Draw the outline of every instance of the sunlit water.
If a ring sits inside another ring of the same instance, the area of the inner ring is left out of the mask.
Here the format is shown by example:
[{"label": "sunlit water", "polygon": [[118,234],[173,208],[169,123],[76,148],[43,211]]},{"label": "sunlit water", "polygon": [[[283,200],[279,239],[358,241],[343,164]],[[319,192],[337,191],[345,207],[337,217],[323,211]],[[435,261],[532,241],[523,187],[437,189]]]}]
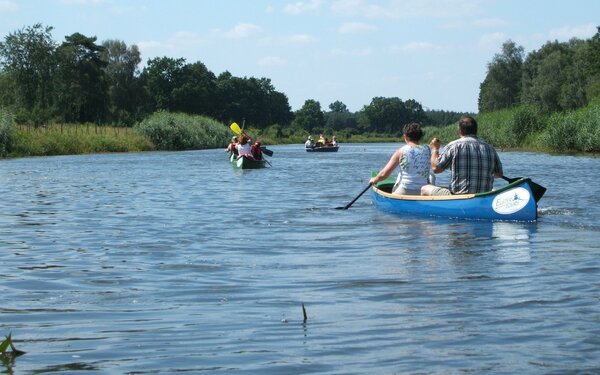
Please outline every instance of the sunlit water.
[{"label": "sunlit water", "polygon": [[[180,373],[280,374],[593,373],[600,373],[600,189],[597,176],[600,159],[527,153],[500,153],[507,177],[529,176],[549,190],[540,202],[538,223],[482,222],[394,216],[374,210],[367,192],[348,211],[333,209],[348,203],[366,186],[371,170],[383,167],[394,149],[392,144],[343,145],[338,153],[305,153],[301,145],[273,146],[272,169],[234,171],[222,150],[169,153],[116,154],[0,160],[0,292],[0,337],[12,333],[16,347],[28,353],[0,366],[0,373],[30,374],[49,373],[155,374]],[[309,318],[304,322],[302,303]]]}]

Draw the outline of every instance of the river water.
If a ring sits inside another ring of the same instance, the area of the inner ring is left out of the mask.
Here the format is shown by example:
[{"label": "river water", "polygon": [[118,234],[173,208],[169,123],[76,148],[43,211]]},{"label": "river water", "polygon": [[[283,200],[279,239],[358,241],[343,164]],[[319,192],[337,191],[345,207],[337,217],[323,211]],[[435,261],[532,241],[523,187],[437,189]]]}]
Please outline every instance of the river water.
[{"label": "river water", "polygon": [[91,155],[0,160],[0,337],[11,333],[16,347],[28,353],[15,359],[0,361],[0,373],[143,374],[198,373],[255,374],[293,374],[600,373],[600,188],[597,177],[599,158],[516,152],[500,152],[507,177],[527,176],[549,189],[539,205],[539,219],[536,223],[484,222],[394,216],[374,210],[366,193],[348,210],[334,210],[352,200],[366,186],[371,170],[383,167],[396,146],[392,144],[344,144],[338,153],[305,153],[302,145],[273,146],[272,169],[234,171],[222,150]]}]

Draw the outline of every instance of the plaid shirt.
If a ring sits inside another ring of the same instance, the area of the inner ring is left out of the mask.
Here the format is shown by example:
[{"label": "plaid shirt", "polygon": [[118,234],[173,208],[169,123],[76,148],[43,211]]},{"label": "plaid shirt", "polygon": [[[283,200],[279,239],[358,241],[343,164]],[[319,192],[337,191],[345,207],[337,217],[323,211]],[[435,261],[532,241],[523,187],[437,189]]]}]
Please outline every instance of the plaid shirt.
[{"label": "plaid shirt", "polygon": [[463,136],[457,140],[450,142],[443,150],[437,160],[437,166],[444,170],[450,167],[452,174],[449,189],[452,194],[460,194],[479,193],[492,190],[494,178],[493,173],[502,173],[502,166],[498,154],[492,146],[474,136]]}]

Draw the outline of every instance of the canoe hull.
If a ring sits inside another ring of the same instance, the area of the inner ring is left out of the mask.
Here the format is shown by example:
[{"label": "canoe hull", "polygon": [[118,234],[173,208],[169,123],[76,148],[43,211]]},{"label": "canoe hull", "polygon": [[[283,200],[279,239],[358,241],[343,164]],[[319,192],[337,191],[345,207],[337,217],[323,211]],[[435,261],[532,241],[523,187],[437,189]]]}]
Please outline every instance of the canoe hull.
[{"label": "canoe hull", "polygon": [[530,180],[525,178],[491,192],[443,197],[403,196],[390,194],[391,188],[388,183],[372,188],[372,199],[374,206],[383,211],[401,215],[416,215],[464,219],[502,221],[537,221],[537,203],[534,198],[529,184]]},{"label": "canoe hull", "polygon": [[339,148],[339,146],[324,146],[322,147],[305,147],[305,150],[308,152],[337,152]]},{"label": "canoe hull", "polygon": [[266,160],[256,160],[249,158],[245,157],[237,158],[233,153],[230,157],[230,162],[234,168],[239,169],[255,169],[264,168],[268,166]]}]

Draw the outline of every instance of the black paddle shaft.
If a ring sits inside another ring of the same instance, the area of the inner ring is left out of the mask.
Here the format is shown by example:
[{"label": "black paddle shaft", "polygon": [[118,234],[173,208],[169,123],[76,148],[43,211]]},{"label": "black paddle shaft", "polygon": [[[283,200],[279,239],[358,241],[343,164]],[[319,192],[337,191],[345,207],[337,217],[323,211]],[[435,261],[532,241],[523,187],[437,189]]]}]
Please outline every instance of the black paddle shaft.
[{"label": "black paddle shaft", "polygon": [[349,203],[346,206],[342,207],[336,207],[336,209],[347,209],[357,200],[370,188],[372,184],[370,182],[369,185],[360,193],[359,193],[357,197],[356,197]]}]

